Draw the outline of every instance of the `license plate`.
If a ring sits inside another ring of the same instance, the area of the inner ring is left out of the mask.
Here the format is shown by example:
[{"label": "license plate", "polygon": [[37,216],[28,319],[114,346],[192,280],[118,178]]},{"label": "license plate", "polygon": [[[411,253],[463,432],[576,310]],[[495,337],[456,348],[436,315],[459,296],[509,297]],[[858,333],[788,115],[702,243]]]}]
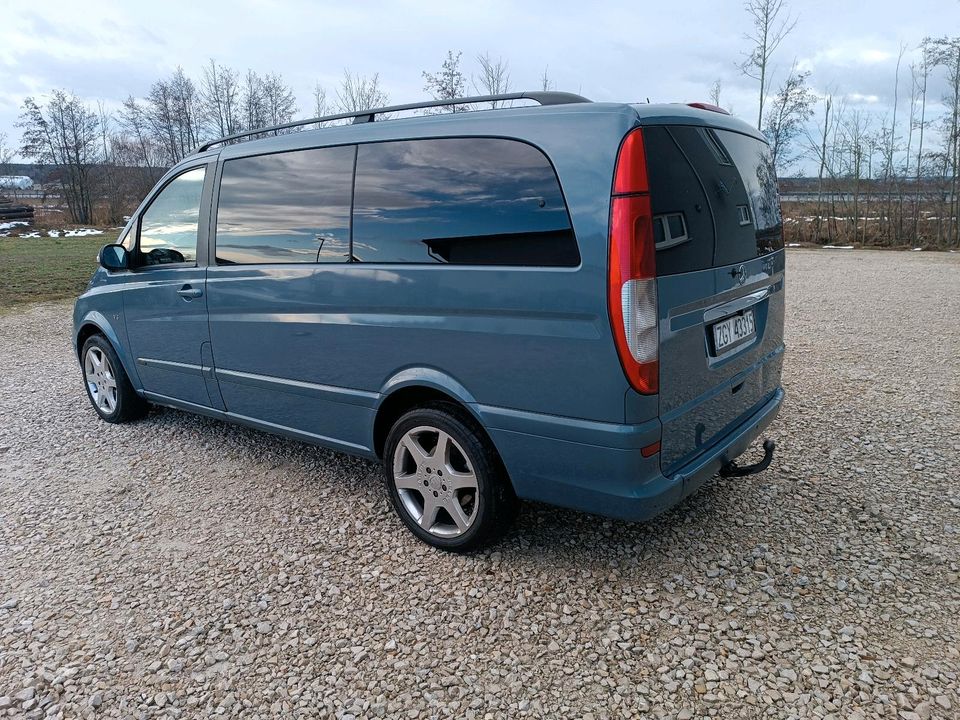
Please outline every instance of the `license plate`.
[{"label": "license plate", "polygon": [[716,323],[712,326],[715,350],[719,354],[725,349],[755,335],[755,322],[753,310],[748,310],[741,314]]}]

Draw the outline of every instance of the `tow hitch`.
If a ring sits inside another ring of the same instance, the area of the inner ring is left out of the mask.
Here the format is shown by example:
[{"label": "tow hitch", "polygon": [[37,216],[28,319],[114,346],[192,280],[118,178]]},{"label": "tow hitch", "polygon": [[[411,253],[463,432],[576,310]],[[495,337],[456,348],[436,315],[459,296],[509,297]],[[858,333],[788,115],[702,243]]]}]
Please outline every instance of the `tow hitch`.
[{"label": "tow hitch", "polygon": [[739,466],[733,461],[729,461],[722,466],[719,473],[721,477],[743,477],[761,472],[768,468],[771,463],[776,445],[772,439],[768,439],[763,442],[764,455],[763,459],[755,464],[744,466]]}]

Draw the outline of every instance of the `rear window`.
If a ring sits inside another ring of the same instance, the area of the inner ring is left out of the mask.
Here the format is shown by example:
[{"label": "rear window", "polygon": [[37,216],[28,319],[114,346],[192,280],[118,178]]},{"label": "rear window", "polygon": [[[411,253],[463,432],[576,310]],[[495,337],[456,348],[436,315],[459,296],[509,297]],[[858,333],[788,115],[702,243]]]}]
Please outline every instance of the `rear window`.
[{"label": "rear window", "polygon": [[360,145],[358,149],[353,221],[353,254],[358,261],[381,263],[434,263],[530,266],[576,266],[581,261],[559,183],[551,164],[540,150],[519,141],[491,138],[452,138],[399,141]]},{"label": "rear window", "polygon": [[[665,126],[652,126],[644,129],[644,138],[651,195],[651,205],[654,218],[657,274],[662,275],[705,269],[712,266],[714,247],[714,229],[709,202],[704,187],[674,134]],[[707,152],[705,144],[702,149]]]},{"label": "rear window", "polygon": [[782,248],[782,228],[776,180],[767,144],[755,138],[731,131],[689,126],[652,126],[644,129],[650,180],[658,275],[668,275],[747,261]]},{"label": "rear window", "polygon": [[349,258],[351,191],[355,149],[353,145],[297,151],[229,160],[224,163],[218,204],[215,247],[217,263],[224,264],[347,262]]},{"label": "rear window", "polygon": [[[717,265],[739,262],[770,253],[783,248],[782,223],[776,175],[769,147],[766,143],[745,135],[730,131],[717,130],[713,132],[718,136],[738,169],[742,184],[742,191],[745,196],[736,200],[737,213],[731,217],[740,217],[740,225],[751,225],[752,238],[744,238],[742,246],[726,246],[722,243],[718,244]],[[726,206],[723,213],[726,218]]]}]

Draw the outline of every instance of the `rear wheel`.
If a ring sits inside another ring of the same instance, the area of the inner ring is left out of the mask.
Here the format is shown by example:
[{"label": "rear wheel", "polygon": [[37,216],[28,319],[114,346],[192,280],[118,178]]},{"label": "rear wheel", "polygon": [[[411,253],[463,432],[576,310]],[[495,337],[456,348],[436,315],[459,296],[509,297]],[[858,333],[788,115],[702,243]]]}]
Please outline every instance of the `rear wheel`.
[{"label": "rear wheel", "polygon": [[129,381],[116,353],[107,339],[103,335],[96,334],[88,338],[81,351],[83,376],[88,396],[92,405],[100,417],[107,422],[116,423],[126,422],[141,418],[147,413],[148,405],[136,392]]},{"label": "rear wheel", "polygon": [[384,467],[388,491],[395,509],[409,529],[424,542],[445,550],[460,552],[472,550],[499,539],[515,517],[518,504],[498,455],[476,422],[454,405],[444,403],[407,412],[395,423],[385,442]]}]

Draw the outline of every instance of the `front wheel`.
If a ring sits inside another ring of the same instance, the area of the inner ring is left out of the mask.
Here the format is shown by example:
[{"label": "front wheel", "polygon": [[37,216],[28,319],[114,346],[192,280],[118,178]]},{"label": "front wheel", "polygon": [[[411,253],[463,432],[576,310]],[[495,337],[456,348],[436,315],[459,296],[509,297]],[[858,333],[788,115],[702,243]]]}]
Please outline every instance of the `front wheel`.
[{"label": "front wheel", "polygon": [[107,339],[96,333],[86,340],[81,351],[83,376],[89,400],[100,417],[107,422],[114,423],[128,422],[142,417],[147,413],[148,405],[134,390],[115,351]]},{"label": "front wheel", "polygon": [[499,539],[515,517],[518,504],[498,455],[476,422],[454,405],[444,403],[408,412],[395,423],[385,442],[384,465],[388,492],[396,511],[407,526],[418,538],[435,547],[453,552],[467,552]]}]

